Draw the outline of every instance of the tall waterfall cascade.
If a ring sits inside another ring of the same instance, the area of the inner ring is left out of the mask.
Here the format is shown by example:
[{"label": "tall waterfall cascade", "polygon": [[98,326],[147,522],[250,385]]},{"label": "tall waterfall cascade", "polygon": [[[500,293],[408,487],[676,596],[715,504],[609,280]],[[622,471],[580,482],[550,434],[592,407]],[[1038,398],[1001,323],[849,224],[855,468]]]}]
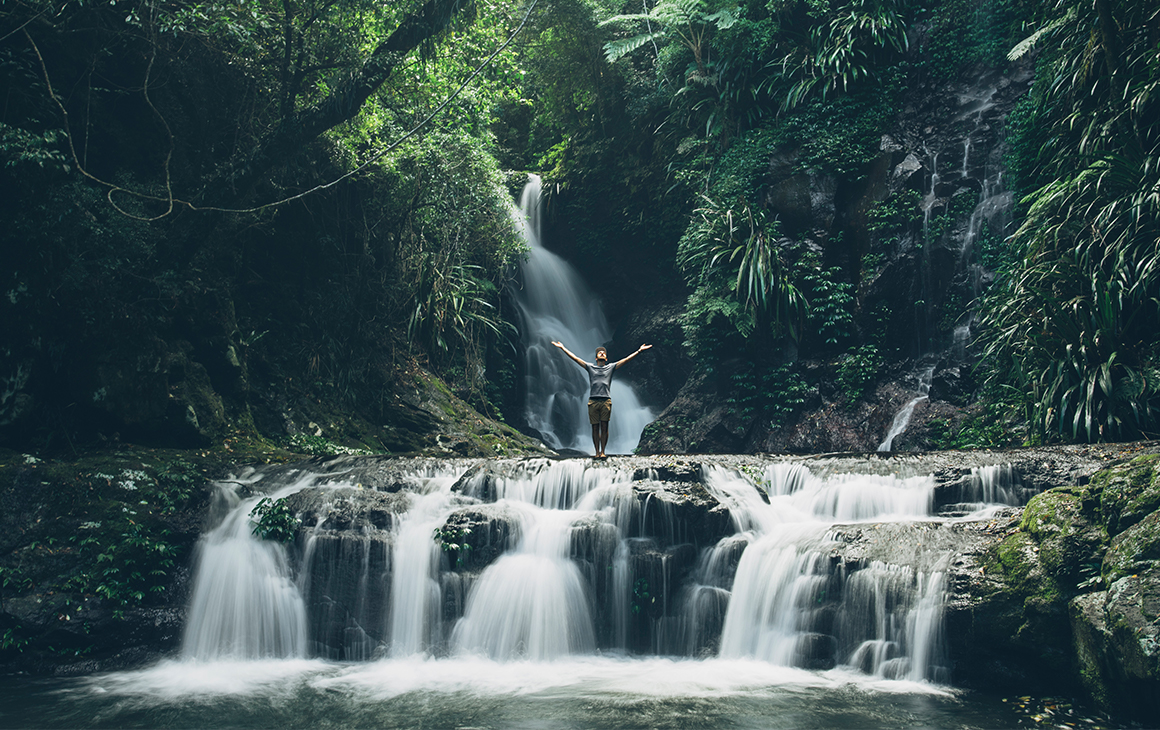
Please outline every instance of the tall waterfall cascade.
[{"label": "tall waterfall cascade", "polygon": [[[572,266],[542,245],[541,206],[541,180],[530,174],[515,215],[517,227],[528,246],[529,254],[521,267],[522,287],[516,296],[521,322],[521,340],[525,351],[526,389],[525,417],[529,425],[539,432],[547,446],[592,453],[592,441],[586,406],[589,389],[587,374],[550,343],[558,340],[583,359],[593,361],[596,347],[609,345],[613,335],[599,301]],[[607,454],[626,454],[634,452],[644,427],[655,418],[650,409],[643,405],[634,389],[625,381],[623,372],[617,372],[612,383],[613,410]],[[610,360],[618,359],[618,353],[610,352]]]},{"label": "tall waterfall cascade", "polygon": [[[950,494],[936,500],[936,479],[928,475],[812,471],[801,463],[752,457],[758,466],[707,462],[674,476],[673,467],[645,459],[616,459],[601,467],[579,459],[399,461],[389,479],[380,464],[351,459],[326,472],[284,468],[217,485],[223,518],[201,541],[183,651],[185,662],[312,658],[352,661],[448,660],[476,657],[496,662],[548,662],[595,656],[660,656],[754,662],[813,671],[840,670],[888,680],[942,683],[951,680],[941,631],[951,549],[933,535],[964,519],[983,519],[997,508],[1026,502],[1017,474],[1002,466],[978,468]],[[301,521],[297,539],[286,546],[254,537],[251,514],[262,491],[290,506]],[[952,519],[939,510],[954,500]]]}]

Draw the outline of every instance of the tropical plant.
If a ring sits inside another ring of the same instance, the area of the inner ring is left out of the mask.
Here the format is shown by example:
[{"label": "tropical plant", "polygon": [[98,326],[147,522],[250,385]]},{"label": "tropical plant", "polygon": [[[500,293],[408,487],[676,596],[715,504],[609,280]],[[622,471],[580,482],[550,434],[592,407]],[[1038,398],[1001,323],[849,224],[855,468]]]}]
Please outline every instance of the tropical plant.
[{"label": "tropical plant", "polygon": [[1011,241],[1015,262],[1007,276],[990,292],[985,305],[986,349],[993,383],[1007,383],[1027,394],[1026,406],[1036,437],[1101,442],[1156,434],[1160,428],[1160,354],[1154,322],[1160,321],[1160,106],[1160,57],[1155,53],[1155,29],[1160,9],[1106,0],[1091,4],[1059,0],[1047,9],[1040,28],[1012,51],[1014,58],[1037,44],[1044,55],[1027,114],[1033,122],[1020,125],[1018,178],[1030,192],[1022,199],[1028,214]]},{"label": "tropical plant", "polygon": [[737,20],[737,6],[718,9],[710,12],[704,0],[662,0],[647,13],[619,15],[604,20],[601,25],[628,23],[645,23],[647,31],[628,38],[609,41],[604,47],[606,58],[611,63],[649,43],[655,44],[657,40],[673,37],[693,54],[695,70],[700,77],[708,76],[707,38],[713,30],[730,28]]},{"label": "tropical plant", "polygon": [[852,349],[840,359],[837,372],[837,379],[840,390],[847,400],[851,402],[858,400],[879,375],[883,362],[876,345],[872,344],[867,344]]},{"label": "tropical plant", "polygon": [[755,321],[767,323],[774,334],[785,333],[796,339],[808,305],[803,296],[789,278],[787,267],[783,264],[777,242],[779,230],[776,221],[767,221],[764,212],[755,209],[742,199],[734,206],[726,206],[706,196],[702,196],[702,206],[696,210],[693,221],[682,238],[678,250],[678,264],[685,273],[691,285],[702,287],[717,275],[726,274],[731,282],[731,294],[743,309],[753,314]]},{"label": "tropical plant", "polygon": [[[784,89],[782,110],[788,110],[815,96],[825,98],[837,92],[845,93],[861,82],[875,79],[889,56],[908,49],[907,25],[902,13],[907,0],[852,0],[838,8],[817,18],[809,27],[798,31],[795,43],[787,44],[784,54],[767,64],[768,69],[775,72],[767,82]],[[780,2],[783,12],[793,11],[797,2]],[[811,7],[810,16],[819,14]]]},{"label": "tropical plant", "polygon": [[295,537],[300,522],[284,499],[274,499],[267,496],[258,501],[250,513],[251,526],[252,534],[260,539],[284,543],[292,542]]}]

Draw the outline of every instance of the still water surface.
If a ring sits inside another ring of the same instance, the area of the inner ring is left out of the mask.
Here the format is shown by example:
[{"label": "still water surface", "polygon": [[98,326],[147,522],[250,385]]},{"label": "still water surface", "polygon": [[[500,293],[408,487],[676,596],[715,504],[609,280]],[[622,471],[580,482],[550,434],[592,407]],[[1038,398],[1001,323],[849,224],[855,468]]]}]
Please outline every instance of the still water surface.
[{"label": "still water surface", "polygon": [[282,728],[602,728],[1003,728],[1023,725],[1012,705],[997,698],[926,683],[881,680],[843,671],[813,672],[749,660],[688,660],[587,657],[548,662],[501,662],[472,658],[434,659],[418,658],[351,664],[306,660],[205,663],[167,661],[149,669],[64,679],[9,677],[0,679],[0,726],[39,728],[106,727],[190,728],[197,727]]}]

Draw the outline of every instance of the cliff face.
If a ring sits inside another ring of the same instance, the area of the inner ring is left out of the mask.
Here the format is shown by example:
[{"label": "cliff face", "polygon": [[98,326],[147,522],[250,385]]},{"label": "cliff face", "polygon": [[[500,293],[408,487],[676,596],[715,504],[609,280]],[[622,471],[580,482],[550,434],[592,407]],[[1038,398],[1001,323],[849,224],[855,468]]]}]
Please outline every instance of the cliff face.
[{"label": "cliff face", "polygon": [[[765,207],[781,224],[783,248],[813,251],[827,267],[837,267],[851,284],[856,333],[844,352],[815,338],[796,343],[786,340],[770,358],[795,365],[803,386],[793,394],[789,416],[773,419],[747,415],[732,382],[746,375],[726,361],[713,373],[686,361],[685,381],[674,389],[672,373],[632,373],[665,409],[641,440],[640,453],[689,452],[735,453],[753,451],[815,453],[874,450],[884,442],[899,411],[918,396],[910,424],[890,445],[895,450],[932,449],[932,422],[956,425],[976,396],[973,303],[989,282],[996,243],[1010,232],[1014,201],[1004,182],[1004,127],[1006,118],[1029,86],[1032,68],[1024,63],[1001,72],[980,66],[949,85],[918,85],[895,115],[873,161],[846,177],[803,166],[800,148],[779,149],[770,155],[762,181]],[[665,310],[645,304],[623,326],[622,347],[635,340],[680,342],[680,327]]]}]

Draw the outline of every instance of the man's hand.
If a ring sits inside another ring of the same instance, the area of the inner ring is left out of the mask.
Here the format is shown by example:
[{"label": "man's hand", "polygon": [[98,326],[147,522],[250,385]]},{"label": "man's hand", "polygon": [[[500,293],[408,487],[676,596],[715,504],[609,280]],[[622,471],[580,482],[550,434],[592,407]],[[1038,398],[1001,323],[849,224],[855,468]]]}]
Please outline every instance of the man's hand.
[{"label": "man's hand", "polygon": [[617,369],[635,357],[643,351],[651,348],[652,344],[642,344],[635,352],[615,363]]},{"label": "man's hand", "polygon": [[588,363],[587,363],[569,350],[559,341],[552,341],[551,344],[559,348],[571,359],[582,367],[587,367]]}]

